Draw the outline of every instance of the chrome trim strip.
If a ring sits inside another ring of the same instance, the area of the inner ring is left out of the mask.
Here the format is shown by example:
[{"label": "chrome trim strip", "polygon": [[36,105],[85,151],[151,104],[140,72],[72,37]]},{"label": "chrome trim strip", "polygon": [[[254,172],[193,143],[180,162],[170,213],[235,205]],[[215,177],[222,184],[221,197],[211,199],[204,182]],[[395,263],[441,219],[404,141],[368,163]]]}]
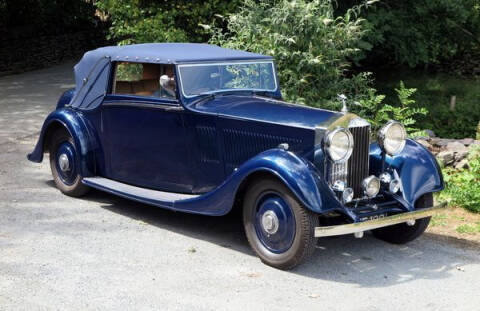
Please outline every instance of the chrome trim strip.
[{"label": "chrome trim strip", "polygon": [[436,213],[438,211],[444,209],[447,205],[446,201],[435,206],[410,212],[402,213],[377,219],[343,225],[320,227],[315,227],[315,237],[323,237],[341,235],[350,234],[379,228],[402,223],[412,220],[429,217]]},{"label": "chrome trim strip", "polygon": [[128,102],[105,102],[104,101],[103,106],[126,106],[135,107],[148,108],[152,108],[164,110],[169,111],[184,111],[183,107],[179,105],[166,104],[160,103],[156,104],[150,103]]}]

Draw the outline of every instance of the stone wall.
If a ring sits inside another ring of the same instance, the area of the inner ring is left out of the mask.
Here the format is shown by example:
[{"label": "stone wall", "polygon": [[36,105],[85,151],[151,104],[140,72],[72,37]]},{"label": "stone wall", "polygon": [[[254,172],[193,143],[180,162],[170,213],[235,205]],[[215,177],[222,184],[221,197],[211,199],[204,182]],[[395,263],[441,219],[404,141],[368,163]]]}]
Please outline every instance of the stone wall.
[{"label": "stone wall", "polygon": [[468,161],[467,157],[473,148],[480,148],[480,140],[476,140],[472,138],[457,139],[444,139],[436,137],[430,137],[426,138],[422,138],[416,139],[418,142],[428,148],[436,157],[441,166],[451,166],[457,169],[468,168]]}]

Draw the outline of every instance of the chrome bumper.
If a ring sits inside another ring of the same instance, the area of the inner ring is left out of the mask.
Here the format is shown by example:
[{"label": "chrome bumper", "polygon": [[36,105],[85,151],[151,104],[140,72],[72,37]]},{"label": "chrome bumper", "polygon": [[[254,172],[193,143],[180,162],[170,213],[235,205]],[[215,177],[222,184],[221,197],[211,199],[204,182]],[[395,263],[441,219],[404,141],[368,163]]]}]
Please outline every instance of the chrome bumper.
[{"label": "chrome bumper", "polygon": [[367,221],[335,226],[317,227],[315,229],[315,237],[321,237],[351,234],[393,225],[431,216],[438,211],[444,209],[447,205],[446,201],[435,206],[415,211],[402,213]]}]

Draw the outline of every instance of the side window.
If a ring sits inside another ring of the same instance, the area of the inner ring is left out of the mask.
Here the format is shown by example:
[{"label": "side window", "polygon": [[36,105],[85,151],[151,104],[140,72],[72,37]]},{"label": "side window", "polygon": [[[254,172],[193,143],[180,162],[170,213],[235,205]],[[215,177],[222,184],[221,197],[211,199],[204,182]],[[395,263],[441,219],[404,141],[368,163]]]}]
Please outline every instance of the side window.
[{"label": "side window", "polygon": [[140,63],[118,62],[117,61],[115,70],[114,83],[112,90],[112,94],[122,94],[152,97],[176,99],[176,86],[173,65],[160,64]]}]

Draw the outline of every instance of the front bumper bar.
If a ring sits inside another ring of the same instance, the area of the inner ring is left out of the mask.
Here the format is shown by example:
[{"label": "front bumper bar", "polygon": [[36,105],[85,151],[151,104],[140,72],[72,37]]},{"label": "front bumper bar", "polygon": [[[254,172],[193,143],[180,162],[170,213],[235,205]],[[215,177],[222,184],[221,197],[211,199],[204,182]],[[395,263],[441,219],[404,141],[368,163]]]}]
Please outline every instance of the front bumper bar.
[{"label": "front bumper bar", "polygon": [[447,205],[446,201],[435,206],[414,211],[397,214],[381,218],[354,223],[341,225],[320,227],[315,227],[315,237],[323,237],[340,235],[351,234],[379,228],[407,222],[407,221],[414,220],[431,216],[438,211],[444,209]]}]

